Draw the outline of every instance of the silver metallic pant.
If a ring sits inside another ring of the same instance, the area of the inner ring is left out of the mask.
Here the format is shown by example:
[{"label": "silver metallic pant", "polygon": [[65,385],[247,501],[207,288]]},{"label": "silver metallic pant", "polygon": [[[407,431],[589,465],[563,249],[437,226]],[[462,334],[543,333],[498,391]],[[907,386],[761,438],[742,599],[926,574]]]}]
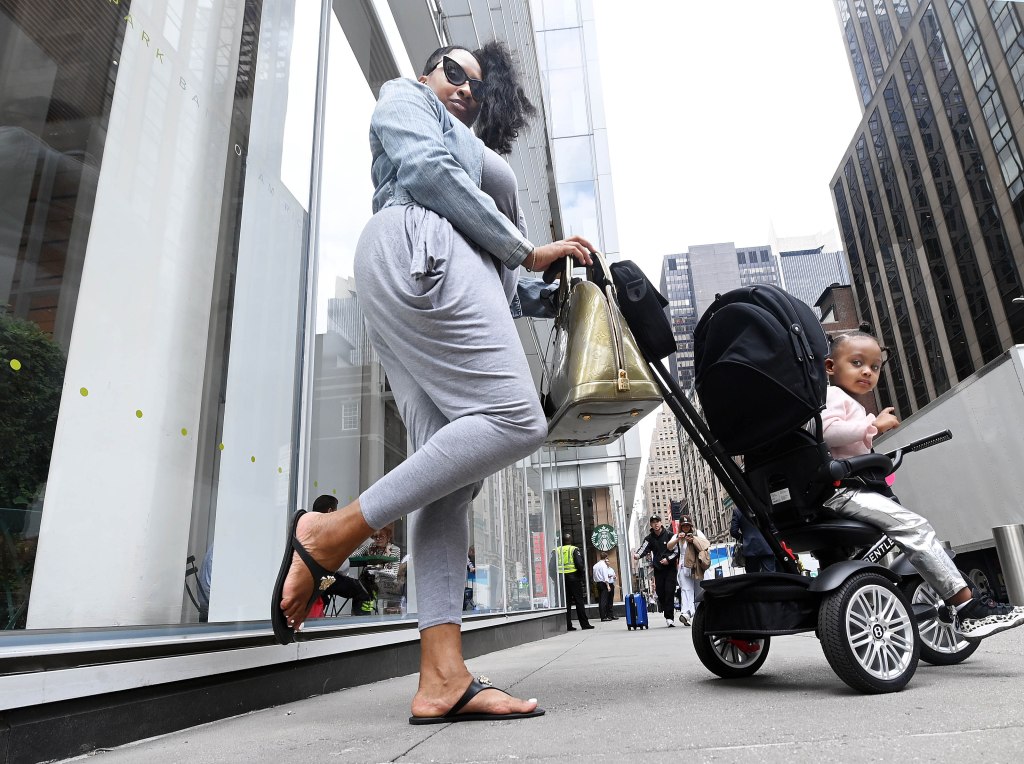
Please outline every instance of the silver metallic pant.
[{"label": "silver metallic pant", "polygon": [[905,553],[909,561],[923,578],[946,601],[967,586],[953,562],[939,543],[933,528],[926,519],[896,502],[876,492],[858,489],[844,488],[825,503],[826,507],[841,516],[861,521],[881,529]]}]

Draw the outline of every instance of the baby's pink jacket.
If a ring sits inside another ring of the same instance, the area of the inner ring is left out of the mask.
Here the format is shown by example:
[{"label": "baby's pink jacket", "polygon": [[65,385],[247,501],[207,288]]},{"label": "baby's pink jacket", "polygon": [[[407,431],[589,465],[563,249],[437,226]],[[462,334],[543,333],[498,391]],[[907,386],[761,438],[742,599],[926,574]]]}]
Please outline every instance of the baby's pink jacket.
[{"label": "baby's pink jacket", "polygon": [[867,413],[864,407],[839,387],[829,385],[827,392],[826,407],[822,413],[823,436],[834,458],[842,459],[867,453],[871,450],[873,439],[879,432],[874,425],[875,416]]}]

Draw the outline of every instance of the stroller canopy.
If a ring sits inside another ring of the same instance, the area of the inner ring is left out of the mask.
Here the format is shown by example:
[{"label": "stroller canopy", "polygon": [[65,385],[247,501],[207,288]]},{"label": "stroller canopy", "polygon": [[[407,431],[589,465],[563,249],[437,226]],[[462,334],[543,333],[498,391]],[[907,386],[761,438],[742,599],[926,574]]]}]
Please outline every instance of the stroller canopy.
[{"label": "stroller canopy", "polygon": [[738,455],[762,448],[812,419],[824,407],[827,385],[824,360],[828,352],[827,338],[811,308],[778,287],[767,285],[738,288],[718,297],[701,318],[695,330],[695,384],[709,429],[729,455]]}]

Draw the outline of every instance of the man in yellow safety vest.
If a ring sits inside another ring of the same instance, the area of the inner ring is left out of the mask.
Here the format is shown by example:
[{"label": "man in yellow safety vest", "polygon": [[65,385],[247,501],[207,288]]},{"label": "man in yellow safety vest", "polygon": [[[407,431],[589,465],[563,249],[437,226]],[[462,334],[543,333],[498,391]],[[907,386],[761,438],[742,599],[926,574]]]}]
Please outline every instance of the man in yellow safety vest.
[{"label": "man in yellow safety vest", "polygon": [[574,602],[577,612],[577,616],[582,629],[593,629],[586,614],[583,592],[584,566],[582,555],[578,547],[572,544],[572,534],[567,532],[563,534],[563,544],[553,549],[551,554],[553,566],[556,572],[562,575],[565,583],[567,631],[576,630],[572,623],[571,610]]}]

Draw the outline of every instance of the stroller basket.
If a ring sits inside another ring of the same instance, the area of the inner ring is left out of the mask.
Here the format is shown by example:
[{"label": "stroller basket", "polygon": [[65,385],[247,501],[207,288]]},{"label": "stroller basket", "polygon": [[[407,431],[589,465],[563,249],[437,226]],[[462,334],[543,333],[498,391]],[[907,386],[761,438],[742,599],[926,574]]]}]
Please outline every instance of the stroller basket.
[{"label": "stroller basket", "polygon": [[775,573],[758,573],[703,582],[705,601],[727,600],[728,607],[708,607],[704,630],[709,634],[726,634],[738,636],[756,636],[798,633],[815,628],[820,595],[808,590],[813,580]]}]

